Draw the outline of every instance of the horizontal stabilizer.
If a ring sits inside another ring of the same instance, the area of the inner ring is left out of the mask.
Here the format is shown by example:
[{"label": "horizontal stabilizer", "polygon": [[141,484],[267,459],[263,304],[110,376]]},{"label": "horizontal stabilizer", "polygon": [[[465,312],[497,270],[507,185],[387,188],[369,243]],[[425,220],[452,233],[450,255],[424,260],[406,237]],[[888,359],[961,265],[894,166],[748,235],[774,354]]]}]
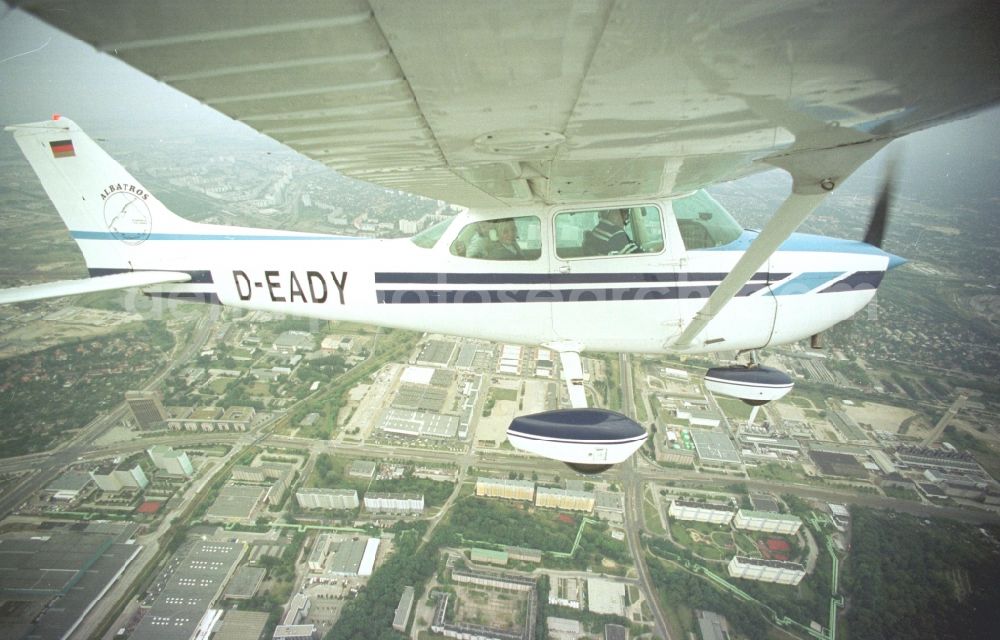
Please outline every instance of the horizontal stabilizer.
[{"label": "horizontal stabilizer", "polygon": [[8,304],[64,296],[168,283],[181,283],[190,281],[191,277],[188,273],[165,271],[138,271],[74,280],[66,280],[0,290],[0,304]]}]

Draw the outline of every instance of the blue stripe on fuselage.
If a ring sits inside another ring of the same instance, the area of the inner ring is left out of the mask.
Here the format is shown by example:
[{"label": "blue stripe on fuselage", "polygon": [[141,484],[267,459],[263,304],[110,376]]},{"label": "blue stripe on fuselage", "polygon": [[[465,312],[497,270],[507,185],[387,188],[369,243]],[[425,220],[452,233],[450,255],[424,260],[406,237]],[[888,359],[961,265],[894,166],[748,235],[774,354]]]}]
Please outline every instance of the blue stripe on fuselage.
[{"label": "blue stripe on fuselage", "polygon": [[808,272],[800,274],[789,280],[771,289],[771,294],[776,296],[781,295],[794,295],[807,293],[834,279],[845,275],[844,271],[837,271],[833,272]]},{"label": "blue stripe on fuselage", "polygon": [[[890,257],[891,255],[875,246],[859,241],[842,239],[806,233],[794,233],[778,247],[778,252],[818,252],[875,255]],[[715,247],[703,249],[696,249],[691,251],[745,251],[759,235],[759,231],[751,230],[744,230],[739,238],[727,244]]]}]

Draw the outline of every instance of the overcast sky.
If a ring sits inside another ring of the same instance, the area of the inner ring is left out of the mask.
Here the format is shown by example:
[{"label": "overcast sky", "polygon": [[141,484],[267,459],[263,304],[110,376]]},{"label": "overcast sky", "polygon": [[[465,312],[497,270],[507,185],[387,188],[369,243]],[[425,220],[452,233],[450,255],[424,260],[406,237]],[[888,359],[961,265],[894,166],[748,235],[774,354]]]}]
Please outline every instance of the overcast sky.
[{"label": "overcast sky", "polygon": [[[153,127],[162,134],[177,130],[247,136],[259,136],[250,129],[168,87],[25,14],[0,3],[0,125],[37,121],[58,113],[70,117],[96,137],[109,135],[125,126]],[[962,189],[961,194],[1000,203],[1000,107],[967,119],[914,134],[890,146],[904,145],[903,188],[930,194]],[[14,146],[8,134],[0,133],[0,150]]]}]

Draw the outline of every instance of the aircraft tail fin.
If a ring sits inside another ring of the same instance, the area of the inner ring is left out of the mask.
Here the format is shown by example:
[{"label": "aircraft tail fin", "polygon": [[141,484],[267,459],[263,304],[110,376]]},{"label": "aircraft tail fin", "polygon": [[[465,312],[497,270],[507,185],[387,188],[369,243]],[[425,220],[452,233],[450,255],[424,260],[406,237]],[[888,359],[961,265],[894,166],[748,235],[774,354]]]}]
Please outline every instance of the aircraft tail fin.
[{"label": "aircraft tail fin", "polygon": [[153,234],[176,233],[199,226],[174,214],[125,169],[102,149],[72,121],[55,115],[52,120],[6,127],[14,137],[80,249],[91,272],[138,268],[145,241]]}]

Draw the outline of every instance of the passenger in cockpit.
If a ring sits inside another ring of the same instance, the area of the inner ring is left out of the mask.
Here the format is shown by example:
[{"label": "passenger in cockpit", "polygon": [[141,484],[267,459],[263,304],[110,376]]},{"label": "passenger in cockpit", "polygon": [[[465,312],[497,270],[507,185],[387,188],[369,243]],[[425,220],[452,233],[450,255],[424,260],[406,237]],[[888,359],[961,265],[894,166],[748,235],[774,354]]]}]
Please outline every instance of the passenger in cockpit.
[{"label": "passenger in cockpit", "polygon": [[468,241],[468,245],[465,254],[466,257],[473,258],[487,258],[489,249],[494,242],[491,236],[491,231],[494,227],[495,223],[491,221],[484,221],[475,224],[475,233]]},{"label": "passenger in cockpit", "polygon": [[490,245],[487,254],[488,259],[501,260],[520,260],[525,259],[523,254],[517,242],[517,230],[515,222],[510,219],[500,220],[497,226],[497,231],[498,239]]}]

